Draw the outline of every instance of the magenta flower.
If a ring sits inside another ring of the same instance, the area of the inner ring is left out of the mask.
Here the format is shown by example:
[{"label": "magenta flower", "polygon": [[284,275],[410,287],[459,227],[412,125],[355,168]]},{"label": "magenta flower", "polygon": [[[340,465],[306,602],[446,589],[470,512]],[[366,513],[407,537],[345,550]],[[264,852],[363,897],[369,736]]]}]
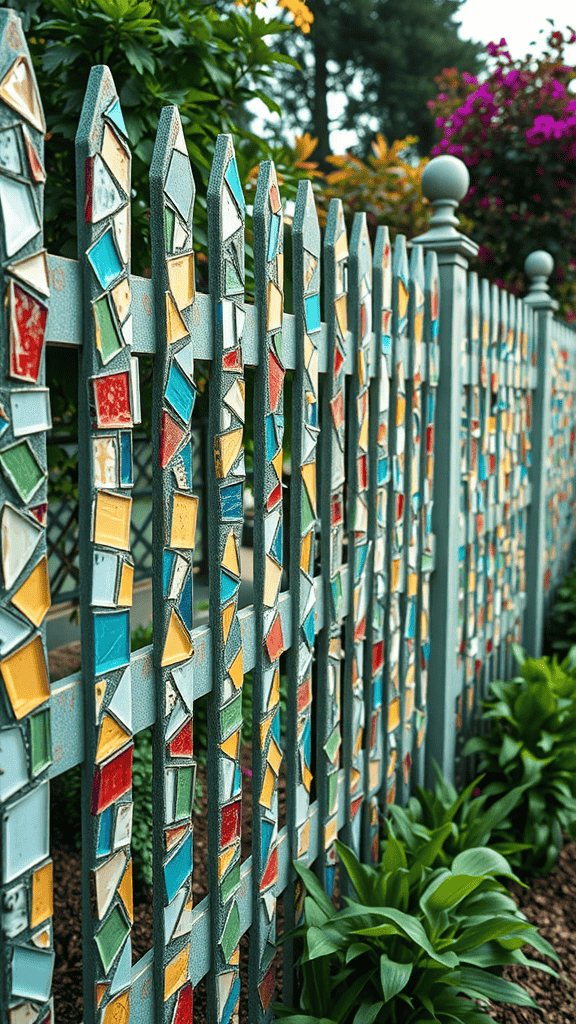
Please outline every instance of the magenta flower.
[{"label": "magenta flower", "polygon": [[478,85],[478,79],[474,76],[466,72],[463,72],[462,79],[468,84]]},{"label": "magenta flower", "polygon": [[442,117],[437,117],[435,123],[436,127],[438,128],[442,128],[444,127],[446,123],[446,119]]}]

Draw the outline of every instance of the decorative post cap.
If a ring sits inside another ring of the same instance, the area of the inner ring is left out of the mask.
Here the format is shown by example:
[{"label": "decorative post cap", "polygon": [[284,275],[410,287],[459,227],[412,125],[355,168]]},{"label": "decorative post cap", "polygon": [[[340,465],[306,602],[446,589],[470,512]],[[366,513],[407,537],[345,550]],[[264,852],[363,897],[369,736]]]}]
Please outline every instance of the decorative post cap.
[{"label": "decorative post cap", "polygon": [[424,234],[412,239],[412,243],[421,244],[437,249],[456,250],[467,256],[475,256],[479,250],[477,244],[458,231],[459,222],[455,214],[455,209],[468,192],[470,181],[468,169],[462,160],[450,154],[445,154],[431,159],[422,172],[422,190],[424,195],[431,203],[434,210],[428,231]]},{"label": "decorative post cap", "polygon": [[529,292],[525,300],[532,305],[541,307],[546,306],[552,309],[558,309],[558,303],[550,297],[548,279],[554,268],[554,261],[552,256],[544,250],[538,250],[529,254],[524,261],[524,269],[526,274],[531,280]]}]

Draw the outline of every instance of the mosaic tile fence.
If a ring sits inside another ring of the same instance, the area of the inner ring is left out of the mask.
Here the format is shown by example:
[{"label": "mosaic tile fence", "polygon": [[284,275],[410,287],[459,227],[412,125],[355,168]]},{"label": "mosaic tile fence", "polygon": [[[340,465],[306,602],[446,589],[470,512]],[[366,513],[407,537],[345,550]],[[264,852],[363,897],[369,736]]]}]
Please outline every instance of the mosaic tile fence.
[{"label": "mosaic tile fence", "polygon": [[[52,867],[49,855],[49,779],[82,762],[84,1021],[88,1024],[164,1021],[182,1024],[193,1016],[194,987],[206,977],[210,1024],[238,1021],[241,935],[250,931],[249,1014],[251,1022],[271,1020],[278,897],[284,896],[286,923],[297,923],[304,903],[290,861],[313,864],[330,893],[334,885],[338,834],[368,861],[377,859],[380,810],[423,780],[445,732],[454,746],[486,681],[509,670],[509,640],[522,638],[533,478],[546,488],[549,565],[535,579],[555,584],[573,537],[574,336],[543,307],[538,311],[467,274],[459,235],[433,251],[433,237],[410,249],[380,226],[372,250],[364,214],[356,215],[349,239],[339,201],[332,202],[322,243],[310,182],[300,184],[293,223],[293,313],[284,313],[283,203],[273,164],[261,165],[254,205],[255,306],[244,302],[246,211],[231,136],[218,137],[208,192],[210,295],[195,290],[193,227],[195,187],[178,110],[162,111],[151,168],[152,280],[130,275],[130,147],[115,86],[107,68],[92,69],[77,138],[79,263],[47,255],[42,246],[43,116],[18,17],[0,13],[0,235],[5,312],[0,349],[0,450],[2,601],[0,608],[0,752],[2,948],[1,1000],[10,1024],[52,1024]],[[79,355],[80,531],[83,672],[49,686],[42,624],[50,603],[46,550],[46,434],[51,422],[42,355],[46,344],[63,344]],[[152,481],[154,645],[131,656],[133,431],[140,419],[140,354],[154,354]],[[134,734],[154,724],[154,948],[132,967],[132,759]],[[194,360],[210,361],[209,625],[193,629],[193,576],[199,512],[191,440],[196,392]],[[195,907],[193,901],[194,702],[208,694],[209,895]],[[245,463],[243,441],[247,407],[254,411],[254,604],[238,611]],[[242,862],[241,733],[246,674],[252,685],[252,855]],[[286,376],[291,384],[291,472],[284,467]],[[550,417],[533,400],[544,379],[552,381]],[[285,543],[282,491],[290,479],[290,536]],[[541,374],[537,358],[550,345],[555,355],[552,375]],[[286,825],[280,827],[278,790],[286,772]],[[281,730],[281,674],[287,674],[286,729]],[[256,367],[254,395],[246,395],[245,366]],[[430,655],[442,647],[448,671],[440,673]],[[285,954],[284,992],[291,988],[290,949]],[[435,633],[433,624],[446,609],[445,629]],[[530,456],[550,446],[548,463]]]}]

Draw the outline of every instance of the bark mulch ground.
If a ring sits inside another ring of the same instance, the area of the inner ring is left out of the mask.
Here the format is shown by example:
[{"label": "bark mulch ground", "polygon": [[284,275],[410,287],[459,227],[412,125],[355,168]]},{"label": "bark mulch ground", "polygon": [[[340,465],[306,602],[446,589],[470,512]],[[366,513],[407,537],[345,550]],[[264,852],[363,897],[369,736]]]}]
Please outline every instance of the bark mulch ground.
[{"label": "bark mulch ground", "polygon": [[[514,966],[505,969],[504,976],[526,988],[542,1009],[493,1005],[489,1015],[502,1024],[576,1024],[576,844],[566,840],[557,865],[547,877],[533,880],[528,890],[512,885],[513,894],[526,916],[552,945],[563,963],[559,969],[552,960],[546,961],[560,972],[559,980],[543,973]],[[58,822],[54,820],[52,832],[52,854],[54,861],[54,942],[56,954],[53,989],[57,1024],[80,1024],[83,1018],[81,916],[81,853],[71,847],[58,830]],[[207,788],[200,771],[199,778],[204,784],[201,805],[194,817],[194,900],[197,905],[207,893]],[[153,946],[151,890],[135,890],[135,917],[132,935],[134,963]],[[250,775],[243,774],[243,815],[242,860],[250,855],[252,794]],[[242,982],[240,1024],[248,1024],[247,993],[248,939],[242,938],[240,970]],[[78,653],[69,651],[58,664],[51,659],[51,678],[56,679],[78,668]],[[203,1024],[207,1021],[205,985],[201,983],[194,992],[194,1024]],[[282,825],[285,806],[284,788],[281,782],[280,799],[280,821]],[[278,953],[276,976],[280,995],[282,983],[281,961]],[[250,748],[243,748],[241,758],[245,769],[250,765]],[[282,905],[278,903],[278,934],[282,932]],[[537,951],[526,950],[533,960],[544,960]]]}]

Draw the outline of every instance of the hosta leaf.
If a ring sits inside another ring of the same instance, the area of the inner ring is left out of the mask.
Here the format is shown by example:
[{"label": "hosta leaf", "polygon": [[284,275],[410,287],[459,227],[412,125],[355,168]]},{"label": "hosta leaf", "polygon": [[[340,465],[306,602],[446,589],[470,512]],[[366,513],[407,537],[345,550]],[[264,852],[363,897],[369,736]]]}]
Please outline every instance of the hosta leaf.
[{"label": "hosta leaf", "polygon": [[344,865],[360,901],[367,904],[370,903],[372,893],[376,879],[376,873],[369,867],[361,864],[352,850],[340,841],[336,839],[336,846],[338,854]]},{"label": "hosta leaf", "polygon": [[337,912],[330,899],[324,891],[317,878],[310,869],[301,864],[294,862],[294,869],[303,881],[307,891],[326,916],[330,918],[335,916]]},{"label": "hosta leaf", "polygon": [[[454,940],[453,947],[458,956],[466,952],[498,938],[526,932],[535,931],[534,926],[528,922],[501,917],[496,917],[481,924],[465,929],[463,933]],[[532,933],[526,938],[526,942],[531,941]]]},{"label": "hosta leaf", "polygon": [[424,912],[428,911],[433,915],[456,906],[459,902],[476,889],[482,880],[481,876],[475,877],[469,874],[452,874],[442,880],[437,885],[434,881],[424,893],[420,900],[420,906]]},{"label": "hosta leaf", "polygon": [[480,875],[503,875],[514,880],[519,881],[513,873],[506,859],[494,850],[486,847],[478,847],[466,850],[456,856],[452,865],[452,871],[456,873],[467,874],[475,876]]},{"label": "hosta leaf", "polygon": [[357,942],[353,942],[348,948],[346,952],[345,962],[347,963],[364,953],[371,953],[371,947],[365,943]]},{"label": "hosta leaf", "polygon": [[353,1024],[373,1024],[381,1009],[384,1005],[384,1002],[380,1001],[375,1003],[366,1002],[362,1003],[353,1020]]},{"label": "hosta leaf", "polygon": [[[420,921],[413,917],[398,910],[375,907],[370,911],[373,917],[381,918],[388,923],[395,925],[405,936],[411,939],[433,959],[447,967],[456,967],[458,962],[456,956],[452,953],[441,954],[433,948]],[[356,908],[354,903],[350,900],[350,910],[361,910],[364,908]]]},{"label": "hosta leaf", "polygon": [[482,998],[540,1009],[538,1005],[525,990],[516,984],[490,974],[480,969],[472,968],[462,968],[454,974],[454,981],[449,976],[447,980],[448,984],[452,984],[459,990],[473,998]]},{"label": "hosta leaf", "polygon": [[387,1002],[404,989],[410,978],[413,968],[413,964],[402,964],[392,961],[383,953],[380,959],[380,977],[384,1002]]}]

